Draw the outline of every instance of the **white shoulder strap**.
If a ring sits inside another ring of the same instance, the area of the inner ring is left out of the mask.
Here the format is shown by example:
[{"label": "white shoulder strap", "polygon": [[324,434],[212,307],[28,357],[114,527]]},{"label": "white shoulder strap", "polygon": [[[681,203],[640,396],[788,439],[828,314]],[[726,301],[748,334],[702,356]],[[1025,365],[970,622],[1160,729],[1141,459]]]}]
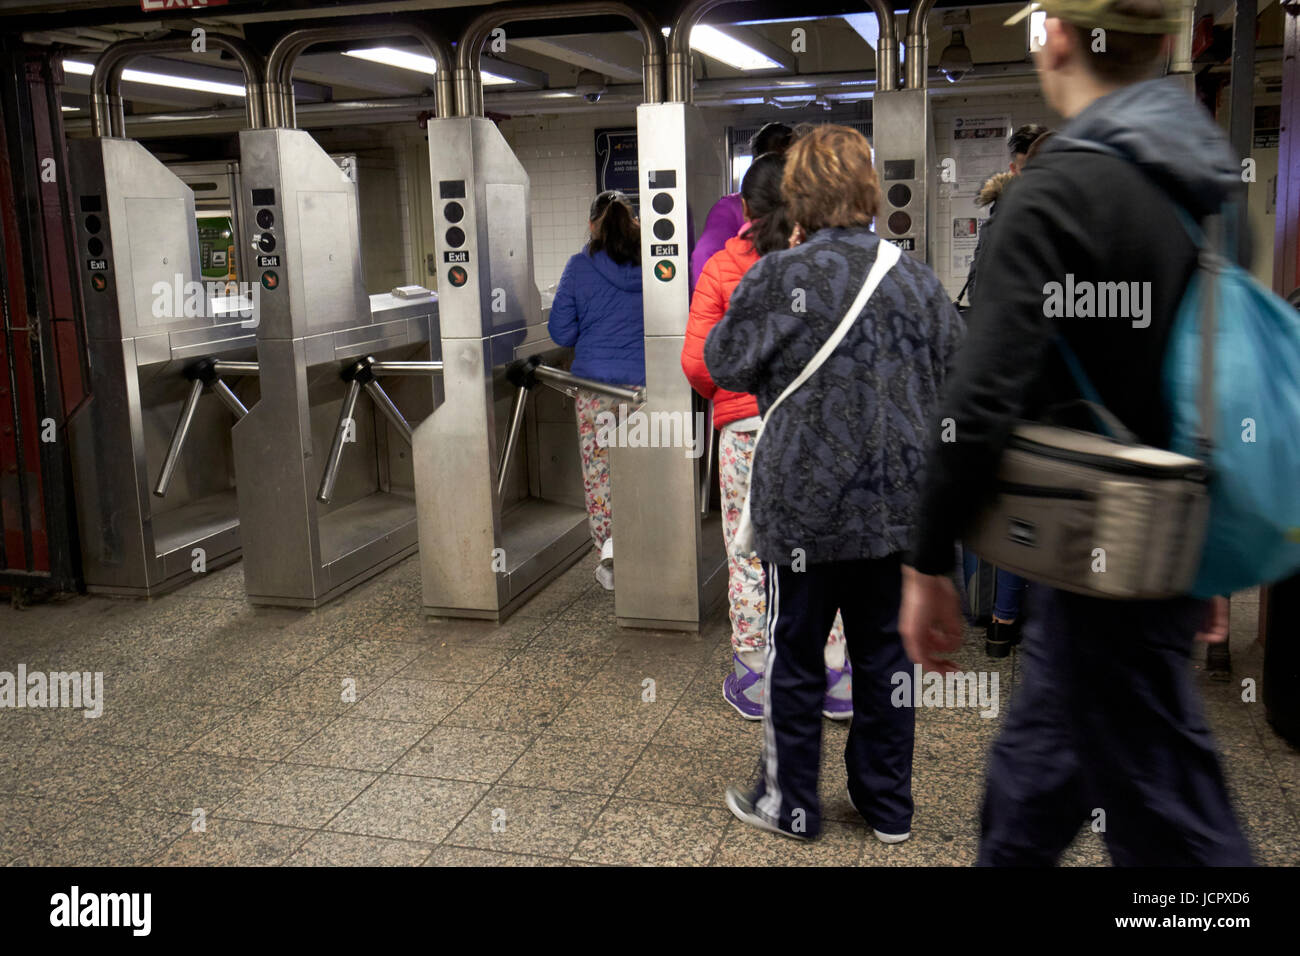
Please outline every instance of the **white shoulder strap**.
[{"label": "white shoulder strap", "polygon": [[834,332],[807,364],[801,372],[785,389],[771,405],[764,416],[764,422],[783,400],[804,384],[836,349],[853,325],[886,273],[899,261],[901,254],[899,247],[892,242],[882,239],[878,243],[876,257],[863,285]]}]

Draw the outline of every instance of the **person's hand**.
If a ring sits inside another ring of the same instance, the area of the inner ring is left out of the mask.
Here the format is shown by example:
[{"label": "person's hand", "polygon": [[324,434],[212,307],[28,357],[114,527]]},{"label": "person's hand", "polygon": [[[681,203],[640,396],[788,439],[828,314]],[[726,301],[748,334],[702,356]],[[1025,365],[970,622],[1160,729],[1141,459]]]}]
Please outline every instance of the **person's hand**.
[{"label": "person's hand", "polygon": [[900,630],[905,651],[912,662],[922,665],[923,669],[943,672],[956,671],[956,665],[941,655],[950,654],[959,648],[962,641],[962,629],[959,599],[951,580],[945,576],[925,575],[908,566],[903,566],[903,589],[900,610]]},{"label": "person's hand", "polygon": [[799,245],[805,240],[806,236],[802,226],[796,224],[792,231],[789,242],[789,248],[793,248]]},{"label": "person's hand", "polygon": [[1210,599],[1206,612],[1206,617],[1201,629],[1196,635],[1196,640],[1203,643],[1210,644],[1222,643],[1227,640],[1229,623],[1229,598],[1219,596]]}]

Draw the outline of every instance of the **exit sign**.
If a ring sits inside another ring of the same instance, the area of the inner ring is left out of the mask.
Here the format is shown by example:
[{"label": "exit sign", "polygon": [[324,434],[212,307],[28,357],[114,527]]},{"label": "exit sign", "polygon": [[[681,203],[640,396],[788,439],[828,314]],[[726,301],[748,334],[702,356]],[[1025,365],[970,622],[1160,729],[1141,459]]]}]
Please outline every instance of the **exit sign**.
[{"label": "exit sign", "polygon": [[156,12],[177,9],[190,9],[223,6],[227,4],[228,0],[140,0],[141,9],[145,12]]}]

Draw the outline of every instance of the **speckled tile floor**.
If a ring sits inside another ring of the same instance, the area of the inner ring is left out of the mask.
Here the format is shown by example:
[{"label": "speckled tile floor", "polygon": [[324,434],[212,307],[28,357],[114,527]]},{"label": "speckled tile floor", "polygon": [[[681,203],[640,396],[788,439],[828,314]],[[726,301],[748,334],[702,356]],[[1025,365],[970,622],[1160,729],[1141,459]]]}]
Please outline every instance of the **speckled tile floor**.
[{"label": "speckled tile floor", "polygon": [[[749,780],[760,749],[760,725],[741,721],[721,699],[721,681],[730,661],[727,622],[719,614],[700,636],[620,630],[613,622],[613,598],[594,584],[589,555],[503,625],[421,619],[417,558],[411,558],[317,612],[253,608],[244,602],[240,564],[153,602],[79,596],[22,610],[0,607],[0,669],[104,671],[104,714],[93,721],[69,710],[0,710],[0,863],[72,865],[969,865],[975,858],[984,755],[999,723],[970,710],[918,710],[914,787],[917,809],[912,840],[896,847],[879,844],[849,805],[843,783],[844,725],[824,723],[822,795],[826,824],[820,840],[803,845],[748,828],[731,817],[720,801],[725,784]],[[1233,599],[1233,681],[1199,679],[1241,818],[1260,864],[1300,864],[1300,754],[1271,732],[1260,704],[1241,702],[1241,680],[1259,677],[1263,653],[1255,641],[1258,598],[1250,592]],[[1017,678],[1015,660],[989,662],[972,634],[956,659],[965,668],[999,670],[1003,713]],[[1061,861],[1066,865],[1104,865],[1108,860],[1099,836],[1084,829]]]}]

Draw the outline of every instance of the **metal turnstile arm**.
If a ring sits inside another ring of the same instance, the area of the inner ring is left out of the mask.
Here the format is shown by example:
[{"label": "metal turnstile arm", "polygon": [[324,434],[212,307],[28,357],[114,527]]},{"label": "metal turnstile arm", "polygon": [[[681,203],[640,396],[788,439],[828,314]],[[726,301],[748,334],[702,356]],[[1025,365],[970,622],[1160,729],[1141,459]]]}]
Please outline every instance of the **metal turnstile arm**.
[{"label": "metal turnstile arm", "polygon": [[443,369],[442,361],[410,361],[378,362],[371,356],[367,356],[347,366],[340,376],[349,384],[317,496],[319,501],[328,503],[332,496],[342,458],[343,449],[353,418],[360,392],[363,388],[379,410],[408,445],[412,443],[412,427],[376,379],[377,375],[408,376],[425,376],[442,373]]},{"label": "metal turnstile arm", "polygon": [[497,492],[502,495],[509,473],[509,466],[524,420],[529,390],[541,384],[574,398],[579,387],[639,406],[646,402],[645,387],[631,389],[592,380],[573,375],[567,371],[543,364],[538,354],[512,362],[506,367],[506,377],[518,390],[506,443],[498,467]]},{"label": "metal turnstile arm", "polygon": [[354,428],[353,417],[362,386],[361,382],[354,378],[348,382],[348,390],[345,397],[317,497],[322,502],[329,502],[332,496],[344,447],[350,427]]},{"label": "metal turnstile arm", "polygon": [[222,373],[240,375],[256,375],[260,372],[256,362],[228,362],[205,357],[186,367],[184,374],[191,382],[191,387],[174,430],[159,477],[154,489],[155,497],[165,497],[167,493],[195,415],[200,397],[205,388],[210,388],[220,401],[240,420],[248,413],[248,409],[220,377]]}]

